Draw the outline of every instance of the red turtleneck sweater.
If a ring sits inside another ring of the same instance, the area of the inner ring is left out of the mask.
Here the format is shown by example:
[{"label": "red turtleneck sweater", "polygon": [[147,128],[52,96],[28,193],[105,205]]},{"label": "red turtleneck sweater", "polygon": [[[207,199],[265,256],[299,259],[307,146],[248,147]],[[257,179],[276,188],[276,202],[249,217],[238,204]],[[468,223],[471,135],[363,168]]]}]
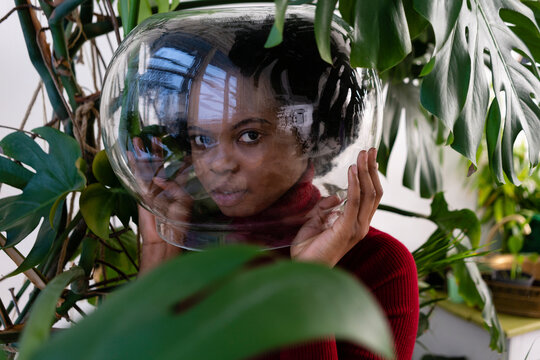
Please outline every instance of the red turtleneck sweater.
[{"label": "red turtleneck sweater", "polygon": [[[369,288],[385,312],[393,332],[396,355],[397,360],[411,359],[417,331],[419,311],[417,273],[414,259],[406,247],[392,236],[371,227],[369,233],[336,264],[355,276]],[[310,211],[320,198],[320,193],[312,183],[314,173],[313,166],[310,165],[299,181],[271,207],[256,215],[244,218],[235,218],[232,223],[238,230],[232,235],[237,241],[276,246],[289,244],[305,220],[303,216]],[[331,339],[325,339],[263,355],[255,359],[260,360],[329,360],[378,359],[380,358],[356,345]],[[287,247],[277,251],[285,256],[290,251]]]},{"label": "red turtleneck sweater", "polygon": [[[411,359],[416,337],[419,312],[417,273],[415,263],[411,254],[404,245],[391,236],[372,227],[368,234],[352,249],[345,255],[337,265],[355,276],[366,285],[377,299],[388,319],[393,332],[396,355],[396,359],[400,360]],[[328,360],[377,359],[381,358],[357,345],[332,339],[322,340],[289,348],[259,357],[256,360]]]}]

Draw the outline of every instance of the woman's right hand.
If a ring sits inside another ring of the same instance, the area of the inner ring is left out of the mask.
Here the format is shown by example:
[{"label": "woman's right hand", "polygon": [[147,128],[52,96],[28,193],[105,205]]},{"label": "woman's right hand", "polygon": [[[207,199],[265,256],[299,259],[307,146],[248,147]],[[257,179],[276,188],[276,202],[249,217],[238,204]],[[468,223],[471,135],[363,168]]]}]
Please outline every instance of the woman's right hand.
[{"label": "woman's right hand", "polygon": [[[192,199],[184,190],[182,186],[187,178],[187,166],[177,172],[173,179],[165,177],[163,153],[163,147],[159,138],[155,137],[151,138],[151,149],[146,148],[141,138],[133,138],[133,151],[127,153],[130,167],[134,173],[139,188],[139,192],[144,202],[156,208],[169,219],[181,224],[185,224],[189,222]],[[149,270],[164,261],[180,253],[181,249],[166,242],[160,237],[157,231],[155,216],[139,205],[139,230],[143,240],[140,269],[141,273]],[[180,227],[161,223],[160,231],[171,241],[180,244],[183,240],[186,230]]]},{"label": "woman's right hand", "polygon": [[140,261],[140,274],[147,272],[160,264],[166,260],[176,256],[181,253],[181,248],[170,244],[163,240],[157,233],[155,217],[154,215],[139,205],[138,208],[138,217],[139,231],[143,240]]}]

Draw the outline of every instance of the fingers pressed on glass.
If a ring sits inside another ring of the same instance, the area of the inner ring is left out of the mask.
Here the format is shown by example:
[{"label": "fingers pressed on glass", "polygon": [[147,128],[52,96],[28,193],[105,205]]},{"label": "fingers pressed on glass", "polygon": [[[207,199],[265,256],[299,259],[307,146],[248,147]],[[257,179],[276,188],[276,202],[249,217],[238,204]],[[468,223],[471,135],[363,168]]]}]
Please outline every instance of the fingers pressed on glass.
[{"label": "fingers pressed on glass", "polygon": [[358,221],[360,225],[368,225],[371,219],[371,215],[373,211],[373,206],[376,200],[376,193],[371,178],[368,167],[368,153],[365,151],[361,151],[357,159],[358,175],[360,185],[361,201],[360,207],[358,213]]},{"label": "fingers pressed on glass", "polygon": [[146,172],[145,170],[141,170],[141,168],[142,164],[138,163],[135,156],[133,152],[129,151],[126,153],[128,160],[128,161],[130,168],[134,172],[137,185],[141,191],[145,194],[148,194],[149,190],[149,185],[148,181],[145,180],[143,176]]},{"label": "fingers pressed on glass", "polygon": [[323,210],[327,210],[332,208],[338,205],[341,201],[341,200],[338,195],[331,195],[320,200],[318,206],[319,204],[319,208]]},{"label": "fingers pressed on glass", "polygon": [[378,171],[377,156],[377,151],[375,148],[371,148],[369,153],[369,157],[368,166],[370,174],[371,180],[373,184],[376,194],[376,200],[372,210],[371,218],[373,216],[379,204],[383,194],[383,189],[380,180]]},{"label": "fingers pressed on glass", "polygon": [[161,140],[157,137],[153,136],[151,140],[152,151],[152,155],[157,156],[162,159],[163,157],[163,146]]},{"label": "fingers pressed on glass", "polygon": [[148,175],[153,173],[151,166],[151,162],[149,160],[149,156],[147,155],[141,138],[136,137],[132,139],[133,153],[127,152],[132,156],[133,167],[137,175],[143,179],[145,179]]},{"label": "fingers pressed on glass", "polygon": [[356,164],[354,164],[349,167],[348,176],[348,183],[347,200],[345,206],[344,213],[344,217],[347,228],[357,221],[358,211],[361,201],[360,185],[358,177],[358,169]]},{"label": "fingers pressed on glass", "polygon": [[151,140],[151,150],[147,149],[141,137],[135,137],[132,139],[133,149],[133,153],[129,152],[127,154],[131,166],[135,173],[140,188],[144,190],[147,197],[154,198],[162,192],[163,190],[158,187],[153,180],[157,176],[163,176],[163,162],[161,141],[154,136]]}]

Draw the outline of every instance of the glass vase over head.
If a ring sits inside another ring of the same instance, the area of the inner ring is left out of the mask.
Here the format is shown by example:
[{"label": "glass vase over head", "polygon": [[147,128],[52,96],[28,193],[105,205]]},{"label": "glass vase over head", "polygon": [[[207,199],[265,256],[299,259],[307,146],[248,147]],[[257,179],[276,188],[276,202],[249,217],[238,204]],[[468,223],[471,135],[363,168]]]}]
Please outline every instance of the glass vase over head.
[{"label": "glass vase over head", "polygon": [[[290,6],[287,11],[281,45],[266,48],[265,44],[274,22],[274,6],[243,6],[235,8],[208,8],[153,16],[137,27],[122,43],[109,66],[102,94],[101,117],[104,142],[112,165],[120,179],[146,209],[156,216],[158,232],[163,239],[175,245],[190,249],[200,249],[229,243],[253,243],[270,249],[289,246],[295,235],[310,216],[310,212],[321,198],[336,194],[346,200],[347,167],[354,162],[359,151],[378,146],[381,130],[382,108],[379,79],[374,69],[351,68],[347,25],[336,17],[332,23],[331,42],[332,64],[321,60],[314,37],[314,6]],[[328,211],[339,211],[341,204]]]}]

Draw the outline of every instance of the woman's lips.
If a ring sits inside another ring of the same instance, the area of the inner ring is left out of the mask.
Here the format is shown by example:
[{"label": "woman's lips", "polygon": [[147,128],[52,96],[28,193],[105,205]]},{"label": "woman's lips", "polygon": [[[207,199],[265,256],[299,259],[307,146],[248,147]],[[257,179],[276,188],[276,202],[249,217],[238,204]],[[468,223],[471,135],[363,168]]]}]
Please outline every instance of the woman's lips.
[{"label": "woman's lips", "polygon": [[213,200],[215,201],[218,206],[223,207],[227,207],[234,206],[241,202],[243,198],[247,191],[245,190],[233,190],[229,191],[223,190],[215,190],[211,191],[211,195]]}]

